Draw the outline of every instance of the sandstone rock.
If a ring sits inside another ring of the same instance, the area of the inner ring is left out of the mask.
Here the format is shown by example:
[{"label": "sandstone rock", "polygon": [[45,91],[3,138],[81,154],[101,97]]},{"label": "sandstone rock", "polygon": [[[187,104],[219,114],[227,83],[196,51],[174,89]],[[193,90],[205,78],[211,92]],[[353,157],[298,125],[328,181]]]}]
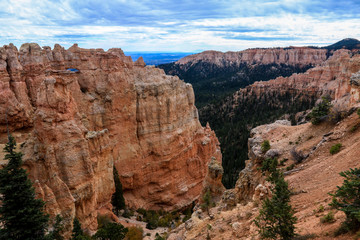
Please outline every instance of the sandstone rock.
[{"label": "sandstone rock", "polygon": [[194,64],[200,61],[205,62],[211,63],[215,64],[219,66],[223,66],[231,64],[239,65],[242,63],[247,63],[251,64],[256,63],[269,64],[274,63],[278,64],[301,65],[308,65],[310,64],[315,65],[320,64],[327,59],[327,49],[315,49],[304,47],[291,47],[286,49],[282,48],[252,49],[248,49],[243,51],[237,52],[226,52],[226,53],[215,51],[207,51],[197,54],[187,56],[177,61],[176,64],[185,65],[189,63]]},{"label": "sandstone rock", "polygon": [[[162,70],[152,67],[146,67],[141,58],[135,63],[119,49],[110,49],[106,52],[101,49],[82,49],[76,44],[67,50],[57,44],[52,51],[50,47],[41,47],[34,43],[22,45],[19,51],[12,45],[0,47],[0,116],[7,116],[10,130],[19,142],[23,142],[21,150],[24,154],[24,167],[28,170],[30,178],[35,181],[38,194],[47,201],[46,209],[51,215],[60,214],[64,217],[67,238],[72,227],[72,220],[76,214],[84,227],[91,232],[97,229],[97,213],[106,214],[111,211],[110,199],[114,191],[113,166],[117,168],[122,182],[127,205],[133,208],[145,208],[171,210],[185,206],[197,199],[202,190],[210,159],[214,157],[221,162],[219,143],[213,131],[208,127],[202,127],[199,122],[192,86],[172,76],[166,76]],[[6,118],[0,117],[0,143],[6,143]],[[68,71],[69,67],[78,71]]]}]

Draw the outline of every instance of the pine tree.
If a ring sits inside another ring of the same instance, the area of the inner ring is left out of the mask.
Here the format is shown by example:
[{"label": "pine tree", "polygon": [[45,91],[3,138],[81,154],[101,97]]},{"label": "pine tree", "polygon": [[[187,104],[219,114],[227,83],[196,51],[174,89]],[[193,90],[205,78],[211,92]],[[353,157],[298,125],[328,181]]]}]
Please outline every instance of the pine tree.
[{"label": "pine tree", "polygon": [[360,229],[360,171],[359,167],[354,169],[351,169],[340,173],[341,176],[345,178],[342,186],[338,187],[336,192],[333,194],[329,194],[334,197],[330,205],[344,212],[346,216],[346,220],[343,225],[343,231],[356,231]]},{"label": "pine tree", "polygon": [[64,231],[64,226],[62,222],[63,220],[61,216],[59,215],[57,215],[55,219],[55,222],[53,226],[53,230],[48,234],[46,236],[46,240],[62,240],[65,238],[62,235],[63,229]]},{"label": "pine tree", "polygon": [[290,203],[290,192],[288,188],[288,184],[285,180],[282,173],[280,171],[273,167],[273,165],[277,163],[277,159],[273,159],[273,163],[271,163],[272,167],[268,168],[271,172],[267,180],[274,184],[275,186],[272,190],[272,198],[270,199],[268,198],[264,200],[259,215],[255,220],[255,225],[259,228],[259,232],[262,239],[280,239],[287,240],[292,239],[295,235],[295,224],[297,219],[294,216],[294,211],[289,203]]},{"label": "pine tree", "polygon": [[119,175],[117,170],[114,165],[113,172],[115,187],[115,192],[112,197],[112,204],[114,208],[115,213],[118,215],[120,210],[125,208],[125,201],[123,195],[122,185],[120,181]]},{"label": "pine tree", "polygon": [[44,239],[49,217],[43,213],[44,202],[40,199],[35,199],[35,192],[31,182],[25,170],[21,168],[22,162],[22,152],[15,152],[16,144],[15,140],[9,133],[8,142],[4,149],[6,153],[4,160],[8,160],[8,164],[4,168],[0,170],[0,199],[2,203],[0,207],[0,220],[2,224],[0,231],[0,239],[25,240],[39,240]]}]

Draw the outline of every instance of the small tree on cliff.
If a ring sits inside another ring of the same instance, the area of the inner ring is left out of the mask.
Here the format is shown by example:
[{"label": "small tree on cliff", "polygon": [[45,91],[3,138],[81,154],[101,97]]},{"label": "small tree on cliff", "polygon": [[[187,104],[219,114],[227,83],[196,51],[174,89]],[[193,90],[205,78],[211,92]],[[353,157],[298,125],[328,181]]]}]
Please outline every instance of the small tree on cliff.
[{"label": "small tree on cliff", "polygon": [[288,184],[285,180],[282,173],[276,168],[277,163],[277,159],[268,159],[268,165],[272,167],[263,168],[270,172],[270,174],[267,180],[275,185],[272,190],[272,198],[270,199],[268,198],[264,200],[259,215],[255,220],[255,225],[259,228],[259,232],[262,239],[277,239],[288,240],[292,239],[295,235],[295,224],[297,219],[294,216],[294,211],[289,203],[290,203],[290,192],[288,188]]},{"label": "small tree on cliff", "polygon": [[360,171],[359,167],[354,169],[351,169],[340,173],[341,176],[345,178],[342,186],[338,186],[337,191],[333,194],[329,194],[334,197],[330,205],[334,207],[339,210],[343,211],[346,215],[346,221],[343,223],[342,230],[347,231],[358,231],[360,228]]},{"label": "small tree on cliff", "polygon": [[114,165],[113,172],[115,187],[115,192],[112,197],[112,204],[114,208],[114,212],[118,215],[120,210],[125,208],[125,201],[123,195],[122,185],[120,181],[119,175],[117,170]]},{"label": "small tree on cliff", "polygon": [[7,143],[4,149],[6,153],[4,160],[8,160],[8,164],[4,168],[0,170],[0,198],[1,202],[0,211],[0,220],[1,224],[0,235],[0,239],[13,239],[30,240],[34,239],[39,240],[44,239],[49,217],[43,213],[44,202],[40,199],[35,199],[35,192],[31,182],[28,178],[26,171],[21,167],[22,163],[22,152],[15,152],[16,146],[15,139],[9,134]]}]

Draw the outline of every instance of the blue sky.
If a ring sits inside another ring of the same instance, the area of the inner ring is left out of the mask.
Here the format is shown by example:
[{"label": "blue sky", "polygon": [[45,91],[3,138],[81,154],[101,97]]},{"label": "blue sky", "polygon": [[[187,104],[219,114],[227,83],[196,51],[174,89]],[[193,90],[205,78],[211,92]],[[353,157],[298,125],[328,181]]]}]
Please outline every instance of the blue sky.
[{"label": "blue sky", "polygon": [[311,45],[321,46],[330,44],[348,37],[360,39],[360,0],[263,0],[213,0],[203,1],[175,0],[138,0],[134,1],[118,0],[62,0],[58,1],[46,0],[0,0],[0,46],[11,42],[18,46],[26,42],[36,42],[43,46],[53,46],[56,42],[68,48],[74,43],[78,43],[80,47],[91,48],[104,48],[119,47],[126,51],[194,52],[206,50],[235,51],[256,47],[298,46]]}]

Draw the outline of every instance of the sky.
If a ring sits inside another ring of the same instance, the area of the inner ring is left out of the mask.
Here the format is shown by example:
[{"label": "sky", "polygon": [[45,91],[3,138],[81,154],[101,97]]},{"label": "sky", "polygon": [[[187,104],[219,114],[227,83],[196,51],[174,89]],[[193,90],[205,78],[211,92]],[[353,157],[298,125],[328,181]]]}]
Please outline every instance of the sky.
[{"label": "sky", "polygon": [[0,0],[0,46],[12,43],[19,47],[25,42],[36,42],[41,46],[51,46],[58,43],[67,48],[75,43],[84,48],[102,48],[106,50],[113,47],[121,47],[124,51],[149,52],[198,52],[206,50],[231,51],[237,51],[257,47],[316,46],[322,46],[329,45],[345,38],[355,38],[360,39],[360,0],[210,0],[206,1],[198,0],[138,0],[134,1],[120,0],[62,0],[58,1],[48,0]]}]

